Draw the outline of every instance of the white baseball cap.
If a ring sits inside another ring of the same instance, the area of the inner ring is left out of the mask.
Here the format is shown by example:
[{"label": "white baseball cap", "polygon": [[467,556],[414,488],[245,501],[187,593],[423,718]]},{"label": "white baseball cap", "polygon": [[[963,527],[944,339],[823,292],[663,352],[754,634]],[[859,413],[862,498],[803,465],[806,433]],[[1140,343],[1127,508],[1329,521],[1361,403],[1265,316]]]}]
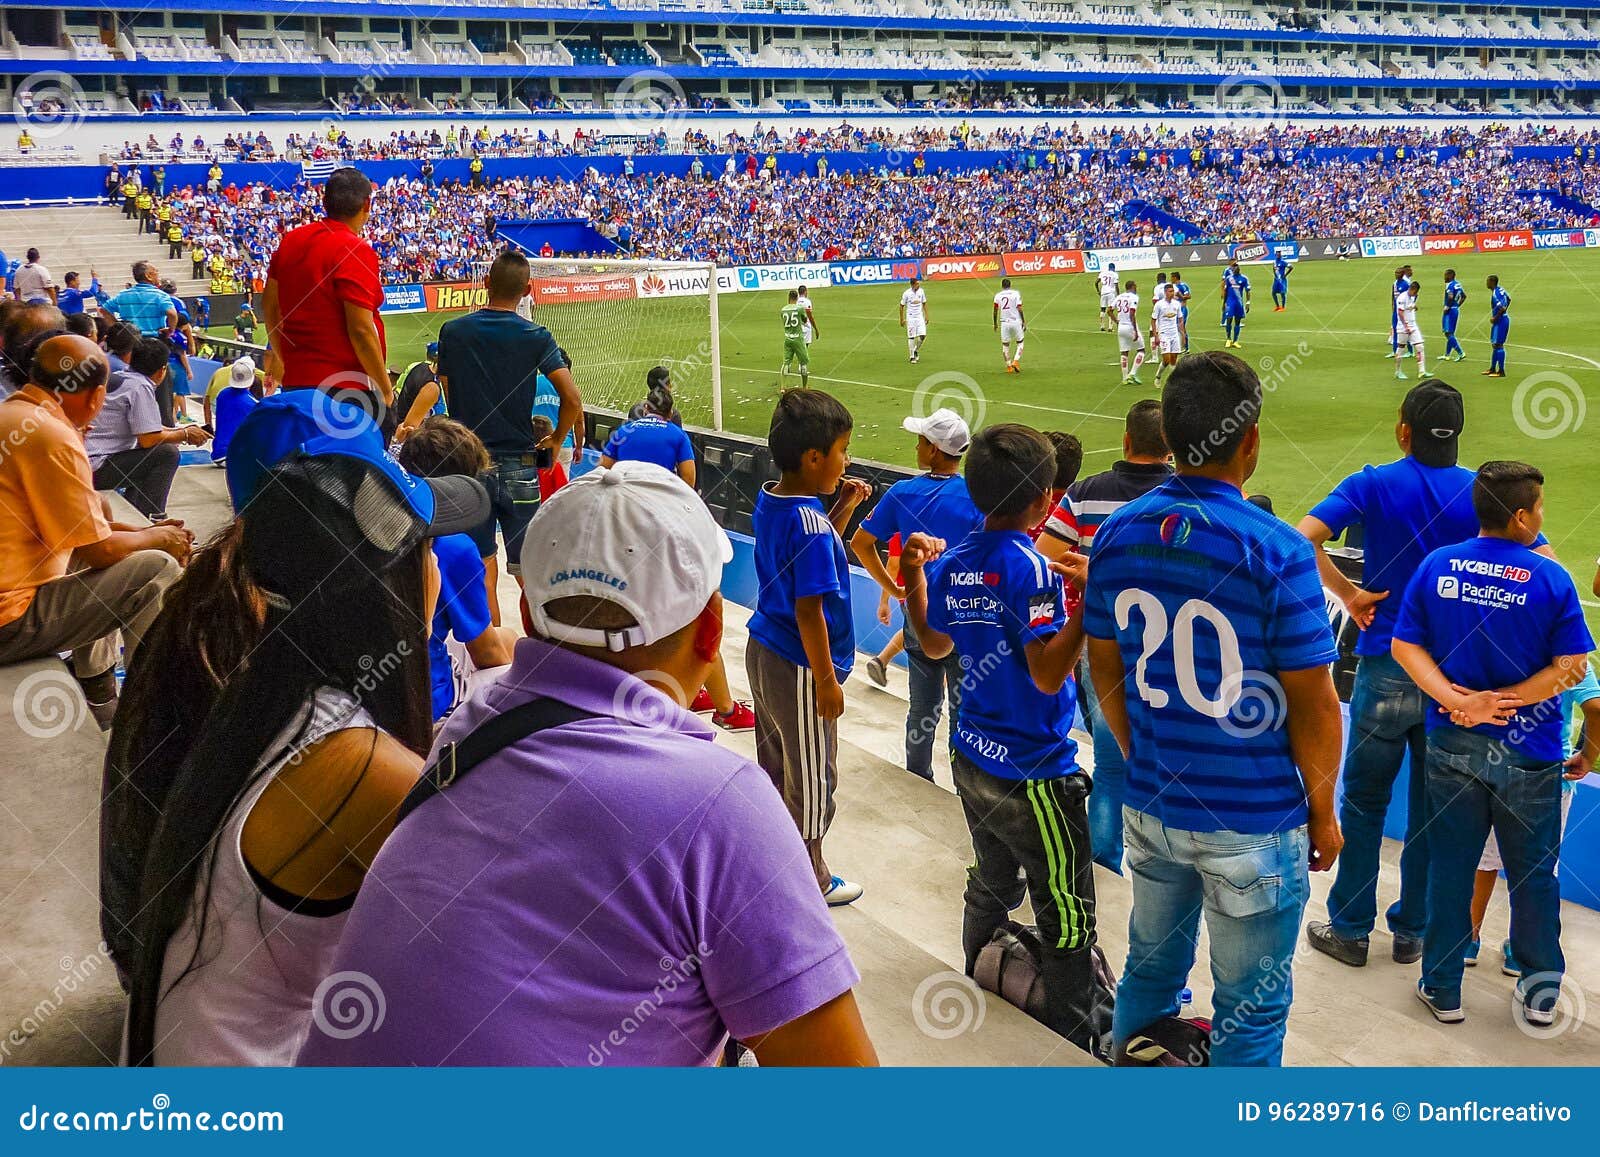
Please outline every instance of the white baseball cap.
[{"label": "white baseball cap", "polygon": [[[548,639],[617,651],[657,642],[694,622],[720,587],[723,566],[732,558],[732,544],[697,493],[676,474],[652,463],[622,460],[609,468],[594,469],[569,483],[542,505],[527,529],[521,559],[525,598],[534,632]],[[628,611],[637,625],[623,630],[577,627],[550,620],[545,607],[554,600],[582,596],[604,599]]]},{"label": "white baseball cap", "polygon": [[959,414],[948,408],[940,408],[925,417],[908,417],[903,420],[903,427],[906,431],[925,437],[944,453],[954,456],[963,455],[970,446],[971,436],[967,423]]},{"label": "white baseball cap", "polygon": [[248,356],[241,356],[231,364],[229,381],[232,386],[246,388],[254,384],[256,368],[254,361]]}]

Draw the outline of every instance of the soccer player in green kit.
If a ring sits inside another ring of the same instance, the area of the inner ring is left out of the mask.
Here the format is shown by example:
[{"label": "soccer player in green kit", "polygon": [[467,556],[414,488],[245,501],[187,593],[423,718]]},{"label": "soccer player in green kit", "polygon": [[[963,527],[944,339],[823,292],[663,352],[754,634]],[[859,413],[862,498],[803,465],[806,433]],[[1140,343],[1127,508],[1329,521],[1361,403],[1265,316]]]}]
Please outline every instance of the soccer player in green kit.
[{"label": "soccer player in green kit", "polygon": [[809,358],[805,328],[809,325],[813,339],[821,336],[809,303],[800,303],[798,291],[790,290],[788,296],[788,303],[781,309],[784,343],[784,353],[781,371],[781,377],[787,377],[791,362],[797,362],[801,388],[808,386],[809,372]]}]

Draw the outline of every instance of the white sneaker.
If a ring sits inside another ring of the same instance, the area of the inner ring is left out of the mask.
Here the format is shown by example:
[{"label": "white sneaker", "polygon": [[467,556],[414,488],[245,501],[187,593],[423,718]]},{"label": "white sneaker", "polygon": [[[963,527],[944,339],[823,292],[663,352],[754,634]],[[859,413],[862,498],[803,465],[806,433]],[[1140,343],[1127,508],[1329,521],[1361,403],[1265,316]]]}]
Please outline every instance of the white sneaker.
[{"label": "white sneaker", "polygon": [[829,888],[823,892],[823,897],[828,906],[843,906],[851,904],[863,895],[865,889],[860,884],[849,882],[836,875],[831,880]]}]

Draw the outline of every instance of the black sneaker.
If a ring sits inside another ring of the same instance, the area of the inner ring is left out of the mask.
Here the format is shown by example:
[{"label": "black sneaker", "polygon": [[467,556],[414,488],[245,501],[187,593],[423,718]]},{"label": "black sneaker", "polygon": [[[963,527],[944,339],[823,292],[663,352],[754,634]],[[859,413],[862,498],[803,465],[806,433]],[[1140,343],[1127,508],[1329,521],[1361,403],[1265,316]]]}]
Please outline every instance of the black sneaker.
[{"label": "black sneaker", "polygon": [[1351,939],[1335,934],[1330,922],[1314,922],[1307,925],[1307,941],[1313,948],[1349,966],[1362,967],[1368,962],[1369,938]]},{"label": "black sneaker", "polygon": [[1395,963],[1402,964],[1410,964],[1415,963],[1421,959],[1423,952],[1423,942],[1421,938],[1403,934],[1395,934],[1393,938],[1392,957]]}]

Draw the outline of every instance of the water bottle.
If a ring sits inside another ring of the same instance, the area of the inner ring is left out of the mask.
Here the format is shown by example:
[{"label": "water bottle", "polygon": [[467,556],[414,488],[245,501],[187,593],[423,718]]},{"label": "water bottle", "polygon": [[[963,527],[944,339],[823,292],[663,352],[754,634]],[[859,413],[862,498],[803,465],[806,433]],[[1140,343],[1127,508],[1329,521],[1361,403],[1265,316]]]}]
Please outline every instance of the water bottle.
[{"label": "water bottle", "polygon": [[1188,1006],[1192,1004],[1193,1000],[1192,990],[1186,986],[1180,993],[1180,1017],[1184,1014]]}]

